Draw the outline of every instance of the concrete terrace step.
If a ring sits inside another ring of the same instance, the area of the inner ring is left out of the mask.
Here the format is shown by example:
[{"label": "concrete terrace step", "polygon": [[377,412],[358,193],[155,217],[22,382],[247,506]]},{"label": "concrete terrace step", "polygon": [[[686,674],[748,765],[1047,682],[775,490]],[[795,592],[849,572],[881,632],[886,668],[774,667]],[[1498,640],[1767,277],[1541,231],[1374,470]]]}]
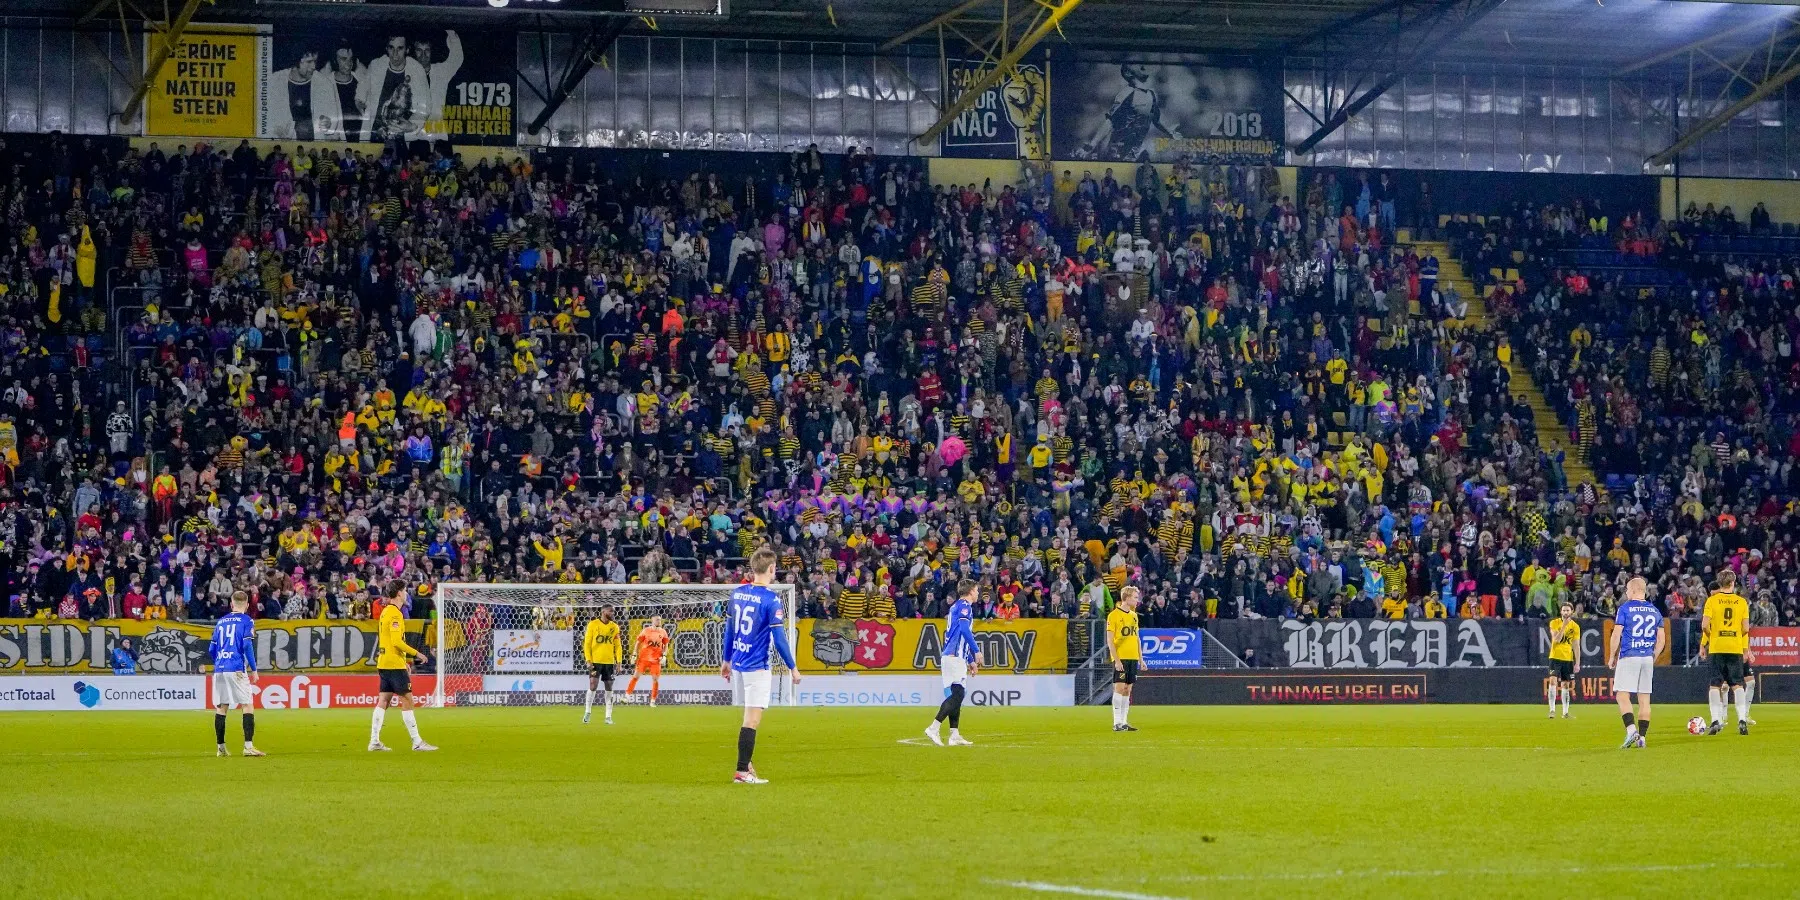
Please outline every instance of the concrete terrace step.
[{"label": "concrete terrace step", "polygon": [[[1565,450],[1564,474],[1570,486],[1585,483],[1599,485],[1598,480],[1565,429],[1528,371],[1515,360],[1508,364],[1514,396],[1523,396],[1532,413],[1534,430],[1540,446],[1549,451],[1561,445]],[[1491,327],[1492,323],[1484,300],[1459,262],[1453,256],[1447,243],[1440,241],[1409,241],[1420,255],[1435,255],[1439,261],[1439,281],[1454,287],[1461,295],[1469,300],[1468,316],[1458,324],[1482,328]],[[1396,240],[1408,244],[1409,231],[1401,229]]]},{"label": "concrete terrace step", "polygon": [[1569,431],[1563,425],[1526,368],[1515,360],[1508,364],[1512,391],[1515,396],[1523,395],[1532,413],[1534,429],[1541,447],[1551,451],[1559,445],[1565,449],[1564,475],[1571,486],[1583,483],[1598,485],[1599,481],[1575,442],[1571,441]]}]

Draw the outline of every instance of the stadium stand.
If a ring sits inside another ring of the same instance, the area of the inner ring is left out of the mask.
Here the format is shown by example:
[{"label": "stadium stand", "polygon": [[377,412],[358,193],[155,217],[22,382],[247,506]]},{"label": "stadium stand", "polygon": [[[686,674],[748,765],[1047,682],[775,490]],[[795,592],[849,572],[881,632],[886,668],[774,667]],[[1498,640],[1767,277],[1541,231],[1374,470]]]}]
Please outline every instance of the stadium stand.
[{"label": "stadium stand", "polygon": [[[451,155],[148,147],[50,138],[36,151],[7,148],[23,176],[8,194],[10,346],[23,383],[6,397],[10,544],[26,551],[8,592],[24,614],[212,616],[231,588],[253,588],[264,616],[369,615],[371,587],[398,577],[425,595],[440,577],[611,581],[725,577],[760,540],[774,540],[814,610],[849,616],[926,614],[958,573],[983,577],[994,588],[983,614],[1091,615],[1128,575],[1154,585],[1151,617],[1172,623],[1235,615],[1524,615],[1522,572],[1541,563],[1568,579],[1591,578],[1593,486],[1573,484],[1539,445],[1528,401],[1510,392],[1506,345],[1442,244],[1402,244],[1323,176],[1295,204],[1256,171],[1197,166],[1133,186],[1070,171],[1051,187],[926,186],[916,165],[866,155],[762,157],[746,172],[617,183],[607,156],[576,151],[469,162]],[[103,266],[117,273],[112,317],[83,273]],[[82,263],[80,226],[104,248]]]},{"label": "stadium stand", "polygon": [[1495,289],[1514,346],[1533,348],[1524,361],[1580,456],[1602,475],[1599,493],[1582,498],[1597,505],[1596,514],[1557,540],[1654,576],[1672,607],[1692,612],[1703,600],[1714,573],[1726,566],[1737,572],[1761,624],[1795,621],[1792,500],[1797,486],[1791,460],[1796,450],[1794,337],[1792,264],[1764,210],[1754,235],[1742,235],[1729,212],[1690,208],[1679,223],[1649,223],[1640,212],[1609,228],[1604,219],[1572,217],[1566,209],[1521,209],[1506,219],[1454,226],[1460,251],[1476,264],[1510,252],[1520,258],[1520,273]]}]

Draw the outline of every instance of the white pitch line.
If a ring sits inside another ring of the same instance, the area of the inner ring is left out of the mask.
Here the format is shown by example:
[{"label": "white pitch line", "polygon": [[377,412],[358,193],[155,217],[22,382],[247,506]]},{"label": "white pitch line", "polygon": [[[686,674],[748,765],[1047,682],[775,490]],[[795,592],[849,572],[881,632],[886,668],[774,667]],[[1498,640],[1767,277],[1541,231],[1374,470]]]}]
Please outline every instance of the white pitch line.
[{"label": "white pitch line", "polygon": [[[1045,746],[1044,742],[993,742],[985,738],[981,741],[976,742],[976,746],[1006,749],[1014,749],[1030,747]],[[896,740],[898,744],[927,747],[934,746],[928,739],[921,737],[919,738],[905,738]]]},{"label": "white pitch line", "polygon": [[1071,885],[1062,885],[1042,882],[987,880],[989,884],[1040,893],[1052,893],[1104,898],[1113,898],[1113,900],[1182,900],[1182,898],[1133,892],[1088,888]]},{"label": "white pitch line", "polygon": [[[1415,870],[1337,870],[1329,872],[1197,875],[1173,876],[1168,880],[1199,882],[1317,881],[1360,878],[1438,878],[1452,876],[1494,876],[1539,877],[1553,875],[1632,874],[1687,871],[1777,869],[1789,868],[1787,863],[1753,863],[1726,865],[1715,863],[1690,864],[1591,866],[1512,869],[1494,868]],[[988,879],[986,883],[1025,891],[1128,900],[1185,900],[1181,897],[1032,881],[1009,881]]]},{"label": "white pitch line", "polygon": [[1619,875],[1623,873],[1646,873],[1650,871],[1705,871],[1709,869],[1787,869],[1787,862],[1744,862],[1727,866],[1718,862],[1691,862],[1666,866],[1566,866],[1544,869],[1338,869],[1331,871],[1280,871],[1256,875],[1176,875],[1167,879],[1182,882],[1319,882],[1336,878],[1443,878],[1452,875],[1479,875],[1483,877],[1542,877],[1546,875]]},{"label": "white pitch line", "polygon": [[1727,865],[1716,863],[1584,866],[1509,869],[1503,868],[1408,870],[1336,870],[1328,872],[1298,873],[1172,875],[1169,880],[1200,882],[1307,881],[1362,878],[1437,878],[1451,876],[1503,876],[1536,877],[1550,875],[1639,873],[1716,870],[1720,869],[1737,870],[1787,868],[1786,863],[1752,863]]},{"label": "white pitch line", "polygon": [[[986,743],[995,739],[1013,737],[1025,737],[1038,736],[1051,733],[1045,732],[1024,732],[1022,733],[999,733],[980,735],[983,739],[982,745],[990,745]],[[900,744],[919,746],[933,746],[928,739],[921,737],[910,737],[896,740]],[[990,746],[1004,746],[1008,747],[1021,746],[1039,746],[1041,742],[1007,742],[999,744],[994,744]]]},{"label": "white pitch line", "polygon": [[1119,748],[1166,747],[1182,747],[1211,751],[1264,751],[1317,753],[1323,751],[1379,752],[1400,751],[1435,752],[1458,751],[1495,752],[1522,752],[1577,751],[1590,748],[1531,746],[1458,746],[1454,745],[1420,746],[1341,746],[1328,744],[1283,746],[1260,746],[1176,740],[1146,740],[1126,738],[1119,741]]}]

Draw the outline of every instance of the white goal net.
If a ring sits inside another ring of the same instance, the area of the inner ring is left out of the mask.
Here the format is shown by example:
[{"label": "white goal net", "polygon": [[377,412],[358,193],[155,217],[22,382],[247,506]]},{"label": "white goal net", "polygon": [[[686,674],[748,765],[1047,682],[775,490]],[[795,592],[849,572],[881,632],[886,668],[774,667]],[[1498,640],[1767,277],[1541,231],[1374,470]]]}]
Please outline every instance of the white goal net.
[{"label": "white goal net", "polygon": [[[621,627],[621,645],[630,662],[617,665],[614,692],[624,692],[639,662],[634,651],[639,633],[659,615],[670,638],[661,670],[659,703],[724,705],[734,702],[736,685],[719,676],[729,597],[736,584],[685,584],[625,585],[444,583],[437,588],[434,652],[437,678],[432,692],[435,705],[520,706],[582,704],[590,670],[582,648],[587,625],[609,605]],[[774,674],[772,704],[793,704],[795,695],[786,668],[772,645],[770,667]],[[797,646],[795,592],[792,585],[771,585],[783,601],[789,647]],[[648,700],[651,678],[644,676],[635,694],[618,696],[624,704]]]}]

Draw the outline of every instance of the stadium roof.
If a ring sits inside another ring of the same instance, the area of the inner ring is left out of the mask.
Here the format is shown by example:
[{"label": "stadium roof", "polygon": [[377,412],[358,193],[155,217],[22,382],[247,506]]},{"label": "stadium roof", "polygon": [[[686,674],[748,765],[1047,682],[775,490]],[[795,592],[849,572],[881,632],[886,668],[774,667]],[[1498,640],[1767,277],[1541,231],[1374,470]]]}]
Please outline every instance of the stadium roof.
[{"label": "stadium roof", "polygon": [[[1711,46],[1714,52],[1746,51],[1767,38],[1770,27],[1800,15],[1795,3],[1709,2],[1702,0],[1507,0],[1478,25],[1439,52],[1437,62],[1617,69],[1722,33],[1729,33]],[[1086,0],[1064,23],[1063,36],[1046,42],[1103,50],[1133,49],[1241,55],[1282,53],[1317,57],[1319,49],[1296,46],[1307,37],[1328,30],[1351,46],[1378,29],[1392,29],[1393,15],[1378,15],[1346,28],[1361,15],[1393,7],[1402,0]],[[962,0],[729,0],[724,18],[661,17],[658,35],[881,43],[961,4]],[[217,6],[204,6],[195,20],[280,22],[300,20],[481,22],[492,25],[499,16],[516,15],[520,27],[531,27],[532,13],[492,13],[482,10],[367,5],[354,0],[320,3],[295,0],[218,0]],[[9,0],[6,15],[77,18],[102,0]],[[1026,0],[1014,0],[1014,11],[1031,6]],[[934,33],[918,40],[936,46]],[[1431,0],[1410,0],[1415,10]],[[1347,53],[1334,43],[1333,56]]]}]

